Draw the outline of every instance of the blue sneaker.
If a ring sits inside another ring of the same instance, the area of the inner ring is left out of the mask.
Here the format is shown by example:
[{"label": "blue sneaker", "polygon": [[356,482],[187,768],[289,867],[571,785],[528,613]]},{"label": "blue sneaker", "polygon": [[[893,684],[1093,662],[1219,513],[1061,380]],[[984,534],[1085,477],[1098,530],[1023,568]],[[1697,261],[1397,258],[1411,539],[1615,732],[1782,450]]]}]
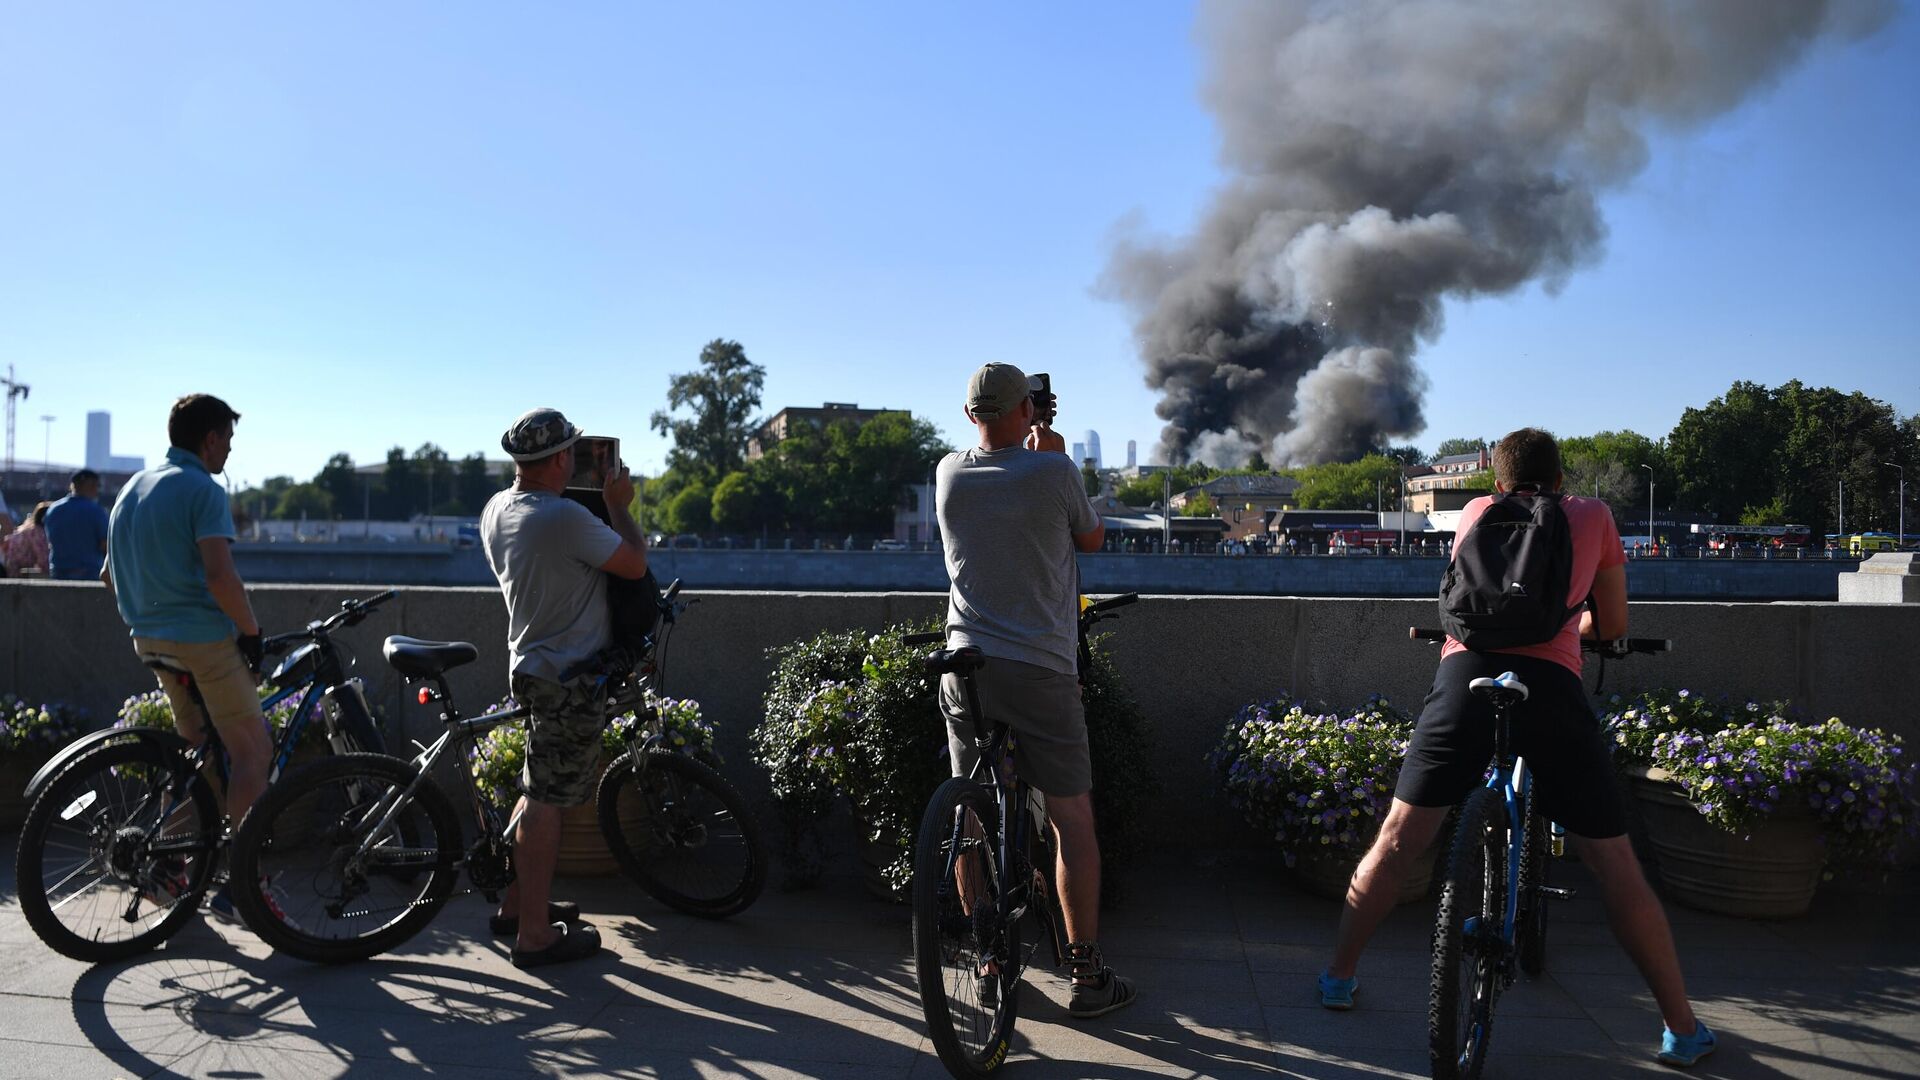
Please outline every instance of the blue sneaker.
[{"label": "blue sneaker", "polygon": [[1662,1046],[1657,1059],[1667,1065],[1683,1068],[1690,1067],[1713,1052],[1717,1045],[1717,1040],[1705,1023],[1696,1019],[1696,1031],[1690,1036],[1678,1036],[1670,1030],[1663,1030]]},{"label": "blue sneaker", "polygon": [[1339,978],[1334,977],[1328,972],[1323,972],[1318,977],[1318,987],[1322,1006],[1330,1010],[1343,1011],[1352,1009],[1354,1005],[1354,997],[1358,987],[1357,977]]},{"label": "blue sneaker", "polygon": [[229,923],[238,923],[240,920],[234,905],[230,885],[223,883],[217,891],[210,895],[206,902],[209,913],[219,919]]}]

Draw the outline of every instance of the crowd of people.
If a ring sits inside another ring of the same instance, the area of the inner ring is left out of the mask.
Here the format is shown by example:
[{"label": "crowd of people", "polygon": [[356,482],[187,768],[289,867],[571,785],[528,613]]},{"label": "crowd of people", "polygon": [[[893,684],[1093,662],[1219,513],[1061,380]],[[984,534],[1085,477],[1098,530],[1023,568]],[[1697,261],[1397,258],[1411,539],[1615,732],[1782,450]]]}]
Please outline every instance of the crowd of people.
[{"label": "crowd of people", "polygon": [[[1500,495],[1470,503],[1460,524],[1463,537],[1492,502],[1514,491],[1554,500],[1572,531],[1568,617],[1537,644],[1485,650],[1449,639],[1415,729],[1389,815],[1353,878],[1318,995],[1329,1010],[1355,1007],[1360,956],[1417,854],[1428,849],[1449,809],[1479,782],[1491,752],[1486,701],[1466,691],[1474,677],[1513,669],[1534,689],[1517,728],[1544,804],[1598,878],[1612,928],[1651,988],[1666,1022],[1660,1060],[1687,1066],[1714,1050],[1714,1035],[1692,1015],[1668,921],[1635,862],[1597,723],[1581,689],[1579,638],[1624,636],[1627,604],[1623,546],[1604,502],[1563,495],[1559,451],[1550,435],[1522,428],[1492,452]],[[950,583],[946,645],[976,649],[988,659],[976,684],[982,712],[1017,732],[1020,775],[1043,794],[1058,854],[1055,883],[1066,923],[1070,1015],[1091,1018],[1131,1005],[1142,991],[1106,963],[1099,941],[1101,861],[1091,802],[1093,775],[1077,665],[1078,553],[1102,550],[1105,530],[1060,437],[1041,416],[1027,376],[1011,364],[986,364],[969,379],[963,410],[979,441],[939,462],[934,496]],[[624,464],[612,463],[603,477],[604,516],[565,496],[582,432],[555,408],[521,414],[500,438],[516,477],[485,506],[479,539],[507,604],[510,687],[530,710],[515,854],[517,877],[489,922],[494,935],[514,938],[510,960],[521,968],[579,960],[601,951],[599,932],[551,893],[561,810],[590,800],[604,717],[610,640],[609,581],[648,575],[648,541],[626,513],[633,485]],[[41,507],[3,542],[7,571],[105,579],[139,656],[191,672],[207,705],[203,715],[175,679],[161,677],[182,736],[197,741],[211,722],[232,757],[224,809],[235,823],[264,789],[269,749],[256,692],[262,634],[229,551],[235,534],[226,491],[216,480],[231,453],[238,413],[218,397],[194,393],[172,406],[166,461],[131,478],[109,516],[97,506],[98,476],[76,472],[67,497]],[[959,675],[947,674],[938,689],[954,776],[970,773],[977,750]]]}]

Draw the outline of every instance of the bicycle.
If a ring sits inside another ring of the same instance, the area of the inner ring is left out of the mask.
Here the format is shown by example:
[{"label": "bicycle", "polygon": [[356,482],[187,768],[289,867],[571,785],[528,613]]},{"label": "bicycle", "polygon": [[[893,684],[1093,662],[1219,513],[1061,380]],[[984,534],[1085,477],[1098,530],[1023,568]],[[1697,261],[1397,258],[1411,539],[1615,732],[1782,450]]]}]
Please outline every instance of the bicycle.
[{"label": "bicycle", "polygon": [[[1511,672],[1471,680],[1470,689],[1488,700],[1496,716],[1493,766],[1484,785],[1470,794],[1461,809],[1450,849],[1433,931],[1429,1009],[1429,1052],[1434,1080],[1472,1080],[1485,1064],[1498,996],[1512,985],[1520,971],[1532,977],[1544,969],[1549,899],[1571,899],[1572,892],[1549,886],[1550,858],[1564,854],[1564,832],[1536,811],[1532,774],[1523,758],[1513,755],[1510,742],[1510,710],[1529,696],[1528,687]],[[1670,651],[1669,640],[1628,638],[1611,641],[1582,640],[1582,649],[1611,658]],[[1410,627],[1412,640],[1444,641],[1443,631]]]},{"label": "bicycle", "polygon": [[[480,835],[466,847],[453,802],[430,777],[451,749],[464,765],[467,749],[486,732],[529,715],[526,707],[505,708],[464,719],[452,700],[445,673],[478,657],[471,643],[388,637],[383,654],[409,684],[420,682],[418,701],[442,703],[443,734],[411,761],[375,754],[348,755],[307,765],[257,803],[234,840],[235,904],[246,923],[275,949],[311,962],[338,963],[368,958],[405,942],[433,920],[463,870],[473,888],[494,903],[514,879],[513,838],[518,822],[483,796],[469,768],[459,769]],[[608,766],[596,792],[600,827],[622,871],[662,903],[698,917],[721,918],[741,912],[758,898],[768,869],[759,830],[737,791],[712,768],[667,745],[656,713],[629,732],[627,744]],[[644,643],[637,673],[609,680],[608,717],[646,709],[646,695],[660,681],[665,639],[688,602],[677,602],[678,580],[661,595],[661,623]]]},{"label": "bicycle", "polygon": [[[21,833],[15,868],[21,911],[42,941],[63,955],[92,963],[124,958],[154,948],[182,928],[214,881],[227,832],[209,770],[224,791],[228,764],[218,732],[210,722],[198,747],[170,729],[116,728],[94,732],[70,745],[34,774],[26,789],[30,805]],[[397,593],[390,590],[365,599],[343,601],[339,613],[262,642],[263,654],[287,654],[267,679],[277,690],[262,702],[264,713],[302,693],[299,705],[278,734],[269,769],[270,785],[284,772],[303,733],[317,714],[323,724],[331,754],[384,750],[384,740],[359,678],[350,678],[333,632],[356,625]],[[182,683],[204,717],[206,710],[199,688],[185,669],[156,657],[147,666]]]},{"label": "bicycle", "polygon": [[[960,678],[980,757],[968,777],[951,777],[937,788],[923,817],[914,854],[912,932],[918,989],[932,1042],[942,1062],[954,1077],[983,1077],[1004,1062],[1017,1016],[1019,984],[1039,942],[1023,945],[1023,920],[1030,912],[1039,920],[1056,968],[1067,962],[1064,919],[1052,894],[1051,853],[1035,849],[1046,845],[1042,796],[1016,775],[1007,757],[1012,743],[1008,726],[981,715],[974,675],[988,662],[977,648],[940,649],[926,657],[924,669],[933,680],[951,672]],[[1126,593],[1096,603],[1083,600],[1079,621],[1080,648],[1084,656],[1089,628],[1139,597]],[[905,644],[944,642],[945,633],[906,635]]]}]

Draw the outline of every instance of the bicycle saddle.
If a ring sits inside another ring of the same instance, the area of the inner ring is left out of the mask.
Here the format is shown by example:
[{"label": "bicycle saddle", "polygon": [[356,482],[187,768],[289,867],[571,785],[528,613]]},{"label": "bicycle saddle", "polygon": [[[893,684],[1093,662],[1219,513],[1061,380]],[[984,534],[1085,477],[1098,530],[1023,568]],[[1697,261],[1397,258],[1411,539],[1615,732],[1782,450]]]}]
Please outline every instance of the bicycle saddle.
[{"label": "bicycle saddle", "polygon": [[386,637],[383,646],[383,654],[388,663],[397,671],[404,675],[426,677],[438,675],[447,670],[474,661],[478,655],[478,649],[472,643],[431,641],[398,635]]},{"label": "bicycle saddle", "polygon": [[1494,678],[1475,678],[1469,683],[1471,691],[1492,697],[1498,702],[1502,694],[1511,695],[1514,700],[1523,701],[1529,698],[1529,688],[1512,672],[1506,672]]},{"label": "bicycle saddle", "polygon": [[964,647],[956,649],[943,649],[930,654],[924,662],[924,669],[929,676],[938,676],[950,673],[965,675],[981,669],[985,663],[985,658],[978,648]]}]

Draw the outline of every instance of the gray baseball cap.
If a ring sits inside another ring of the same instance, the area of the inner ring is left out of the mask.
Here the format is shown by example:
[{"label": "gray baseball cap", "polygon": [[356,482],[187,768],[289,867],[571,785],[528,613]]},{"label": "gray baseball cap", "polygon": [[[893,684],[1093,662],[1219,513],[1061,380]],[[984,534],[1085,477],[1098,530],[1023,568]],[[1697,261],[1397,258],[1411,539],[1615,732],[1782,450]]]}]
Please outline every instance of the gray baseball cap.
[{"label": "gray baseball cap", "polygon": [[582,432],[568,421],[559,410],[550,408],[535,408],[521,415],[502,436],[501,445],[513,460],[520,462],[535,461],[559,452],[573,445],[581,436]]},{"label": "gray baseball cap", "polygon": [[967,404],[968,411],[978,420],[995,420],[1017,409],[1021,401],[1030,396],[1029,378],[1018,368],[1009,364],[991,362],[984,365],[973,374],[969,382]]}]

